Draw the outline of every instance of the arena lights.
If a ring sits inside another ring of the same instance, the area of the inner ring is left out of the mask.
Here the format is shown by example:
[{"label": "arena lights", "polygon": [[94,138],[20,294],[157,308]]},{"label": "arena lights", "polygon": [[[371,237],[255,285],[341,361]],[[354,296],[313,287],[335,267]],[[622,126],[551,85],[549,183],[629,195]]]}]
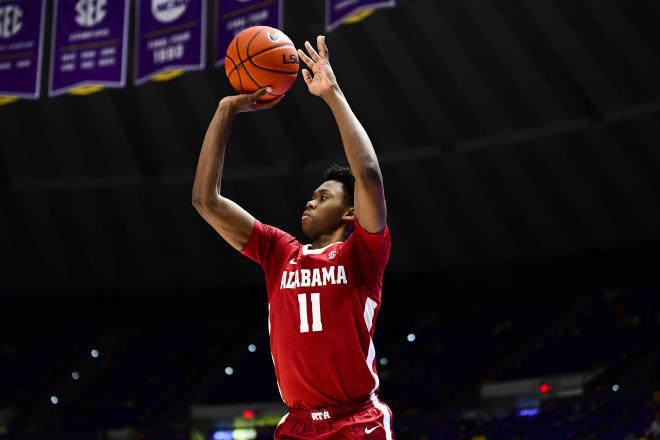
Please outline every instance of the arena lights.
[{"label": "arena lights", "polygon": [[251,343],[248,347],[248,350],[253,353],[255,352],[257,348],[256,345],[252,344]]},{"label": "arena lights", "polygon": [[411,342],[415,341],[416,337],[417,336],[413,333],[411,333],[407,335],[407,339],[410,343]]},{"label": "arena lights", "polygon": [[250,409],[245,409],[242,414],[243,418],[248,419],[253,419],[255,414],[254,415],[254,411]]},{"label": "arena lights", "polygon": [[227,366],[225,369],[225,373],[228,375],[232,375],[234,372],[233,368],[231,366]]},{"label": "arena lights", "polygon": [[217,431],[213,433],[213,437],[212,435],[213,440],[233,440],[233,432],[230,430],[220,430],[222,431]]},{"label": "arena lights", "polygon": [[381,357],[379,361],[380,363],[380,365],[384,366],[388,364],[389,362],[388,358],[384,357]]},{"label": "arena lights", "polygon": [[257,438],[257,431],[251,427],[246,429],[222,430],[216,431],[213,433],[212,438],[214,440],[253,440]]},{"label": "arena lights", "polygon": [[99,356],[99,351],[95,349],[92,349],[91,352],[91,356],[94,358],[98,358]]},{"label": "arena lights", "polygon": [[532,417],[536,415],[540,412],[540,408],[525,408],[527,409],[522,409],[517,412],[515,416],[522,417]]},{"label": "arena lights", "polygon": [[79,373],[77,371],[73,371],[71,374],[73,380],[78,380],[80,377]]},{"label": "arena lights", "polygon": [[233,439],[236,440],[252,440],[257,439],[257,433],[256,429],[250,428],[247,428],[243,429],[235,429],[233,432]]},{"label": "arena lights", "polygon": [[539,387],[539,391],[541,394],[545,394],[549,392],[550,388],[550,386],[546,383],[542,383]]},{"label": "arena lights", "polygon": [[612,387],[612,391],[615,392],[617,392],[619,390],[619,386],[618,384],[614,384]]},{"label": "arena lights", "polygon": [[53,396],[50,397],[50,400],[52,404],[56,405],[60,402],[59,401],[58,397],[53,395]]}]

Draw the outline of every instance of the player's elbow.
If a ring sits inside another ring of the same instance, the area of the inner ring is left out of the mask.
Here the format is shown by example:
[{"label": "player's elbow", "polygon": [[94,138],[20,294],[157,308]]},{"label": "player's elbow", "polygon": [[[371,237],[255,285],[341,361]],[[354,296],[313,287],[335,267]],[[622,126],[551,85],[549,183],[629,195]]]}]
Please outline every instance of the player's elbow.
[{"label": "player's elbow", "polygon": [[192,204],[195,209],[200,213],[209,210],[213,205],[215,201],[212,199],[217,199],[217,197],[208,196],[204,196],[200,194],[194,192],[192,198]]},{"label": "player's elbow", "polygon": [[208,209],[205,206],[205,204],[201,199],[197,198],[193,198],[192,200],[192,204],[194,208],[197,213],[203,216],[205,211]]},{"label": "player's elbow", "polygon": [[226,199],[218,195],[210,195],[208,196],[193,196],[192,201],[193,206],[199,214],[205,217],[205,215],[212,215],[215,217],[224,215],[227,211]]},{"label": "player's elbow", "polygon": [[193,187],[192,194],[192,204],[195,209],[199,211],[202,207],[204,203],[204,198],[201,193],[197,188]]},{"label": "player's elbow", "polygon": [[198,213],[202,207],[202,200],[198,197],[193,196],[192,199],[192,204],[196,211],[197,209]]}]

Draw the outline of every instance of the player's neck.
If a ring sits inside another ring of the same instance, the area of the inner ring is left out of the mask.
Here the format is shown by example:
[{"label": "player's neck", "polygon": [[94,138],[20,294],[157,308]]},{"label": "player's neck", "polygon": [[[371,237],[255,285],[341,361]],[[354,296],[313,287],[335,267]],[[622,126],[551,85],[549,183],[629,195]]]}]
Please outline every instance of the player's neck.
[{"label": "player's neck", "polygon": [[323,248],[333,243],[344,241],[347,237],[347,229],[344,225],[333,232],[329,234],[325,234],[320,236],[313,240],[312,245],[310,249],[318,249]]}]

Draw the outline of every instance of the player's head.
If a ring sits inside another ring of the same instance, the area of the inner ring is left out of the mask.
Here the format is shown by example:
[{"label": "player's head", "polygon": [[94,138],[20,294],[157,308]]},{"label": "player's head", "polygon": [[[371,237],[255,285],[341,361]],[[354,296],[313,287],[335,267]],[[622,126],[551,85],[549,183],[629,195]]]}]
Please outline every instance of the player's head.
[{"label": "player's head", "polygon": [[306,206],[305,212],[309,217],[303,217],[302,224],[303,233],[314,240],[321,235],[330,234],[343,227],[348,229],[354,219],[353,210],[353,197],[355,180],[350,168],[334,164],[325,170],[322,177],[322,183],[316,188]]}]

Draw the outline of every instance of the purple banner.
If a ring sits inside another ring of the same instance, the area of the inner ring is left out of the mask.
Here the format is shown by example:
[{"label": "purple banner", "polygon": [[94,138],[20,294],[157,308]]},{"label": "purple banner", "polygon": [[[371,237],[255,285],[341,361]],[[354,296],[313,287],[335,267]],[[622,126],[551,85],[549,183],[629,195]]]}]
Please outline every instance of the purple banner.
[{"label": "purple banner", "polygon": [[117,88],[124,87],[126,82],[126,64],[128,40],[129,9],[129,0],[55,0],[53,13],[54,19],[53,24],[51,48],[51,62],[49,88],[49,96],[55,96],[79,87],[93,85]]},{"label": "purple banner", "polygon": [[0,95],[32,99],[38,99],[40,90],[42,54],[43,44],[46,0],[15,0],[13,1],[0,1]]},{"label": "purple banner", "polygon": [[331,31],[343,23],[346,19],[355,14],[364,10],[395,6],[395,0],[326,0],[326,31]]},{"label": "purple banner", "polygon": [[235,36],[243,30],[253,26],[268,26],[283,30],[283,14],[284,0],[216,0],[217,21],[216,38],[216,66],[224,64],[227,48]]},{"label": "purple banner", "polygon": [[200,70],[205,67],[206,15],[207,0],[136,0],[136,15],[135,80],[136,84],[141,84],[161,73],[173,70]]}]

